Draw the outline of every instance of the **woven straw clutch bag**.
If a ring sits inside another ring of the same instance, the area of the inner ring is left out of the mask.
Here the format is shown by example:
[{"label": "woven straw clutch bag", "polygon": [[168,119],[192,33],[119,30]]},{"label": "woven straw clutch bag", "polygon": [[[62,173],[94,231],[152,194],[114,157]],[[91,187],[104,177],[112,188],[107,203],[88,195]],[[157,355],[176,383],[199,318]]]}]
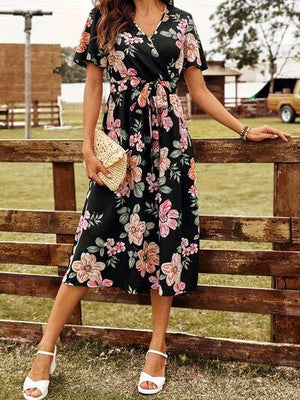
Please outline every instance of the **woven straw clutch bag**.
[{"label": "woven straw clutch bag", "polygon": [[94,138],[94,151],[96,156],[111,173],[113,178],[109,178],[100,171],[98,171],[98,176],[105,184],[110,190],[115,191],[117,190],[119,186],[124,180],[126,176],[127,164],[127,154],[125,149],[119,144],[114,140],[108,136],[105,132],[96,128]]}]

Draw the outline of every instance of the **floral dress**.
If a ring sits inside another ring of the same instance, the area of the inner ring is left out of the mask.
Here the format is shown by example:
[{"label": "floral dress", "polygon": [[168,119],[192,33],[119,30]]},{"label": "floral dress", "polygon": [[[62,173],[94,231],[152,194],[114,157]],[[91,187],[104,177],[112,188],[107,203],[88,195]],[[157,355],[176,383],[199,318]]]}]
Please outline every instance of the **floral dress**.
[{"label": "floral dress", "polygon": [[110,83],[110,93],[106,102],[102,124],[103,131],[127,150],[127,167],[126,178],[116,191],[112,191],[106,186],[99,185],[90,178],[85,202],[77,227],[73,248],[68,267],[62,280],[64,284],[103,288],[115,286],[132,294],[157,289],[160,296],[171,296],[189,292],[197,289],[199,256],[199,222],[197,188],[194,153],[187,123],[180,100],[176,92],[177,83],[183,69],[194,66],[202,70],[208,69],[201,43],[192,15],[168,3],[163,12],[159,23],[151,36],[147,36],[135,22],[118,35],[113,51],[107,54],[96,44],[97,24],[102,15],[96,6],[90,11],[78,46],[73,61],[84,68],[88,61],[107,70]]}]

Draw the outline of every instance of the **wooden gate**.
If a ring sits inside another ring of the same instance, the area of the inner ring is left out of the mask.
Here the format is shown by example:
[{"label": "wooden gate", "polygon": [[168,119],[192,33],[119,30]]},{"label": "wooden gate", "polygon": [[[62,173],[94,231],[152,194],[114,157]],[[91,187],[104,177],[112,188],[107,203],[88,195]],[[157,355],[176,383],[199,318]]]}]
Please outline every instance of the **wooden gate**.
[{"label": "wooden gate", "polygon": [[[222,250],[200,249],[199,273],[268,276],[272,277],[273,286],[267,289],[206,285],[199,285],[198,290],[181,296],[175,296],[173,307],[267,314],[271,316],[270,342],[203,337],[179,332],[168,332],[167,338],[168,348],[174,351],[191,351],[204,358],[270,363],[275,365],[300,366],[300,227],[299,223],[300,209],[300,138],[295,137],[286,143],[271,140],[260,143],[242,141],[238,138],[230,139],[192,139],[197,163],[274,163],[274,216],[256,217],[200,215],[200,240],[266,242],[273,243],[273,250]],[[0,162],[11,162],[15,161],[53,163],[55,211],[0,209],[0,231],[13,232],[56,233],[57,243],[32,243],[0,242],[0,262],[34,265],[47,265],[58,266],[58,276],[39,274],[23,274],[7,272],[0,272],[0,293],[53,298],[56,294],[69,259],[80,212],[75,211],[74,163],[82,161],[81,140],[1,140],[0,145]],[[75,337],[100,338],[109,344],[146,346],[150,341],[151,331],[146,330],[82,326],[80,303],[63,330],[60,340],[67,341]],[[34,341],[40,340],[45,324],[21,321],[0,320],[0,337],[8,339]],[[131,295],[117,288],[90,289],[83,299],[95,301],[150,305],[149,293]]]}]

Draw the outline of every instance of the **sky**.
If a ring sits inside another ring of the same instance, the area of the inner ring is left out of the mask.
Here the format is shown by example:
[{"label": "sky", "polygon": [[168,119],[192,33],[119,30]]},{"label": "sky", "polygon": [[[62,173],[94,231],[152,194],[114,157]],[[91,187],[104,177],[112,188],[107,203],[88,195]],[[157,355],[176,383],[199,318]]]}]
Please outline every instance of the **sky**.
[{"label": "sky", "polygon": [[[19,9],[32,10],[40,9],[53,12],[53,16],[34,17],[31,41],[33,43],[44,43],[59,44],[63,46],[75,46],[79,40],[80,35],[88,14],[92,6],[91,0],[26,0],[25,2],[21,0],[0,0],[0,10],[3,11]],[[192,13],[195,20],[204,49],[208,49],[209,45],[209,38],[213,35],[210,26],[209,15],[212,14],[221,0],[175,0],[175,5],[180,8]],[[24,27],[24,18],[20,16],[12,16],[0,15],[0,43],[24,43],[25,38]]]}]

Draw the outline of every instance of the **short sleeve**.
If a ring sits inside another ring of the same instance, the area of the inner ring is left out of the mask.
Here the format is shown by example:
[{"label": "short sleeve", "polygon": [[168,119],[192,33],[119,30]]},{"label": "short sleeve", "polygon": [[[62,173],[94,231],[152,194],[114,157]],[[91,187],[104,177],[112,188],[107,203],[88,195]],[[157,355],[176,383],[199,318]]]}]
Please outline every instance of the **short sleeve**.
[{"label": "short sleeve", "polygon": [[187,19],[188,21],[185,33],[185,37],[183,46],[184,48],[184,52],[183,69],[187,69],[189,67],[193,65],[202,70],[202,71],[208,69],[208,67],[206,59],[202,45],[195,23],[191,14],[189,14]]},{"label": "short sleeve", "polygon": [[87,67],[87,62],[90,61],[95,65],[101,68],[105,68],[107,64],[107,59],[105,55],[104,50],[97,42],[97,26],[99,22],[101,16],[99,8],[94,7],[89,13],[82,32],[79,43],[76,49],[73,60],[78,65],[85,68]]}]

